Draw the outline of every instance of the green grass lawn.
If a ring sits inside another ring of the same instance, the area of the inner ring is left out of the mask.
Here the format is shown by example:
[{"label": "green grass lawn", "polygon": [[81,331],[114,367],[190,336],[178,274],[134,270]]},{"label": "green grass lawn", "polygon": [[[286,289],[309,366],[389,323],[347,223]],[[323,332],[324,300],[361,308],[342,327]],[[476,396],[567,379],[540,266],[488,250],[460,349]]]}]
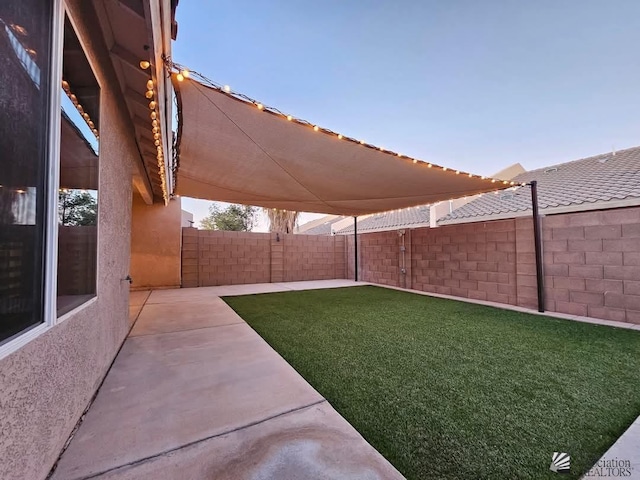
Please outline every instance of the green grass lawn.
[{"label": "green grass lawn", "polygon": [[[224,299],[408,479],[539,479],[578,478],[599,458],[640,413],[640,332],[554,319],[370,286],[230,297]],[[548,470],[554,450],[571,454],[571,475],[559,475]]]}]

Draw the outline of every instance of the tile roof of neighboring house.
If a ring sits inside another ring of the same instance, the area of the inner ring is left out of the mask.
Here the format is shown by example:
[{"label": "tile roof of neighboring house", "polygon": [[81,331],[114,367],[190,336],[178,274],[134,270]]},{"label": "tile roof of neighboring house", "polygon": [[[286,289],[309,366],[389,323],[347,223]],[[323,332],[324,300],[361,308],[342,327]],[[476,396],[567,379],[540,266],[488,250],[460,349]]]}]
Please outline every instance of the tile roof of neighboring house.
[{"label": "tile roof of neighboring house", "polygon": [[307,235],[332,235],[332,225],[346,218],[347,217],[341,216],[327,216],[325,221],[308,229],[304,229],[296,233]]},{"label": "tile roof of neighboring house", "polygon": [[[520,183],[538,180],[538,201],[541,209],[627,199],[632,198],[640,198],[640,147],[635,147],[613,153],[608,153],[526,172],[516,176],[513,180]],[[485,194],[462,206],[440,219],[439,223],[444,224],[477,217],[520,212],[531,209],[530,187],[517,187],[503,192]]]},{"label": "tile roof of neighboring house", "polygon": [[[372,215],[358,222],[358,232],[390,230],[400,228],[410,228],[429,225],[429,206],[419,206],[406,209]],[[352,224],[336,232],[339,234],[344,234],[353,233],[354,228]]]}]

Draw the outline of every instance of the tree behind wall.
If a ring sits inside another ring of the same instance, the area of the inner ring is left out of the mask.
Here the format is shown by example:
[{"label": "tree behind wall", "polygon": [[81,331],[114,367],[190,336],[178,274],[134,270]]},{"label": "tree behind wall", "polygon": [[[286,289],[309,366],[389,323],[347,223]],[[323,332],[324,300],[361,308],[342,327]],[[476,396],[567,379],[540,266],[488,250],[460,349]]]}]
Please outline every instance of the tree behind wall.
[{"label": "tree behind wall", "polygon": [[269,221],[269,232],[293,233],[294,228],[298,220],[299,212],[276,209],[269,209],[265,208]]},{"label": "tree behind wall", "polygon": [[200,222],[200,228],[206,230],[241,231],[251,231],[255,223],[256,207],[233,204],[225,208],[222,208],[216,204],[212,204],[209,209],[209,215]]}]

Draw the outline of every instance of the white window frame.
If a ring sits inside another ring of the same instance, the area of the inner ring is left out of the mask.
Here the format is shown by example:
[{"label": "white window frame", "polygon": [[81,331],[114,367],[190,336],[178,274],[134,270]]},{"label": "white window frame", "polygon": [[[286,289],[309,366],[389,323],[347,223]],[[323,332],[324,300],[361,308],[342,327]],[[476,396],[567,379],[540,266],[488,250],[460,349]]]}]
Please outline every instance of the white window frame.
[{"label": "white window frame", "polygon": [[[68,18],[73,28],[77,32],[76,23],[67,8],[64,0],[53,0],[51,51],[52,62],[50,67],[49,118],[47,145],[48,149],[47,157],[48,167],[45,187],[47,194],[46,210],[43,228],[45,228],[43,274],[43,322],[18,334],[12,339],[0,346],[0,360],[20,349],[36,338],[97,301],[98,295],[99,264],[96,268],[96,295],[62,316],[57,318],[58,223],[58,196],[60,172],[61,118],[61,88],[65,18]],[[85,53],[101,91],[103,87],[95,74],[95,67]],[[100,227],[98,222],[97,232],[99,245]]]}]

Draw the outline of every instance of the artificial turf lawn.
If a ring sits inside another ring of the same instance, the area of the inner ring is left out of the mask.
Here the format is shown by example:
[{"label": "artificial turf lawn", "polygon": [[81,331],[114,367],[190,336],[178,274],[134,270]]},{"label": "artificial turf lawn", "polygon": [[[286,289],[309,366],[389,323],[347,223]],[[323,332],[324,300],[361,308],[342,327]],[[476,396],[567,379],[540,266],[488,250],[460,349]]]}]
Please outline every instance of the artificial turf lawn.
[{"label": "artificial turf lawn", "polygon": [[229,297],[223,299],[341,413],[366,439],[409,479],[529,479],[560,478],[548,469],[554,450],[571,454],[571,474],[562,478],[578,478],[602,455],[640,413],[640,332],[560,320],[369,286],[356,287]]}]

